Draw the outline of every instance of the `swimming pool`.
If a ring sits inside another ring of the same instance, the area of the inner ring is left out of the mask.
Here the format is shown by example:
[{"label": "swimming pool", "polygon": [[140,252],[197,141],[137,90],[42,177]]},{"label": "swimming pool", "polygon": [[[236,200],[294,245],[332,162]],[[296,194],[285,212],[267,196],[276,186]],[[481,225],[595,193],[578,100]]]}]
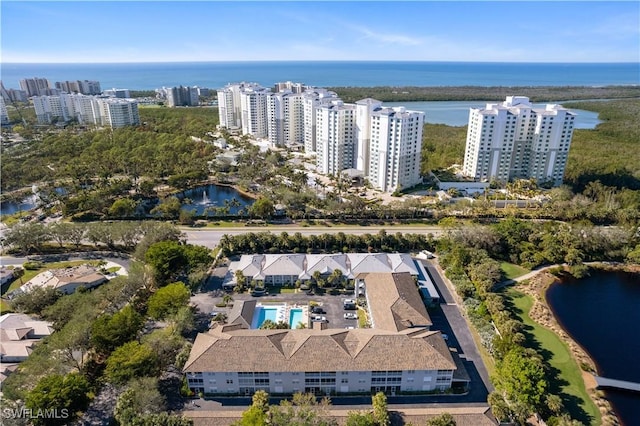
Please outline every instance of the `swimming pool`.
[{"label": "swimming pool", "polygon": [[304,317],[302,308],[294,308],[296,309],[291,309],[289,315],[289,325],[291,329],[295,329],[297,326],[299,322],[303,322],[304,325],[303,319]]},{"label": "swimming pool", "polygon": [[270,320],[274,322],[277,322],[278,315],[279,307],[271,307],[257,306],[254,315],[252,323],[252,328],[255,329],[259,328],[266,319]]}]

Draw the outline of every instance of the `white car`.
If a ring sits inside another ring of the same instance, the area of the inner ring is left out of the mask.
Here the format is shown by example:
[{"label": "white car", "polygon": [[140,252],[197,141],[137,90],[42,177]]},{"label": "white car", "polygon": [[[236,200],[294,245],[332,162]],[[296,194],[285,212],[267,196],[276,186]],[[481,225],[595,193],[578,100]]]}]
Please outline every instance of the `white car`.
[{"label": "white car", "polygon": [[317,316],[312,316],[311,319],[312,322],[328,322],[327,318],[325,316],[315,315]]},{"label": "white car", "polygon": [[344,319],[354,320],[358,318],[357,314],[355,313],[351,313],[351,312],[349,313],[345,313],[344,315]]}]

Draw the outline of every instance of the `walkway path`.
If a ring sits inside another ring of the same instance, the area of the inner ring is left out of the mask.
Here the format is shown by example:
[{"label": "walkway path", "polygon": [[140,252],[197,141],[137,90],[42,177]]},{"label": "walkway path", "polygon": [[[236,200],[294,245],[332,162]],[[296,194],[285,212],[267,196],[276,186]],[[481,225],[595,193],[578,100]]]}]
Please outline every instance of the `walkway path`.
[{"label": "walkway path", "polygon": [[599,376],[594,376],[598,387],[603,387],[619,389],[640,392],[640,383],[620,380],[607,378]]}]

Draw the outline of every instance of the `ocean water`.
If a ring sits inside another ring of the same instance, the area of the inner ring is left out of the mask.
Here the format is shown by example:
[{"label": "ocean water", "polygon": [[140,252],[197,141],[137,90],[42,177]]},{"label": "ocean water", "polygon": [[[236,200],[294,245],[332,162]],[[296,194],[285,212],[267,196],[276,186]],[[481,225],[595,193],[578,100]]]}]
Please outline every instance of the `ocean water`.
[{"label": "ocean water", "polygon": [[516,63],[432,62],[318,61],[284,61],[280,62],[195,62],[173,63],[118,63],[96,64],[36,64],[2,63],[0,69],[3,82],[6,88],[19,88],[19,80],[28,77],[48,78],[52,82],[68,80],[98,80],[104,90],[112,87],[144,90],[181,85],[218,88],[232,82],[247,81],[256,82],[268,87],[280,81],[294,81],[321,87],[420,86],[555,86],[580,85],[591,86],[614,85],[640,85],[640,63]]}]

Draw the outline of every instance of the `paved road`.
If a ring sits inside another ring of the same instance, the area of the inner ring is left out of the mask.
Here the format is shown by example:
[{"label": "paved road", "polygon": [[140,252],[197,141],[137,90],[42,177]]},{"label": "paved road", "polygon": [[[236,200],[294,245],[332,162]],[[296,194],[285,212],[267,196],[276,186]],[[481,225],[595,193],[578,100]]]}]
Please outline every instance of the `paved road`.
[{"label": "paved road", "polygon": [[304,227],[281,226],[277,227],[232,227],[216,229],[202,229],[184,228],[182,229],[189,243],[214,248],[225,234],[236,235],[252,232],[270,232],[276,234],[286,232],[290,235],[298,232],[304,236],[325,234],[330,233],[335,234],[341,232],[347,234],[361,235],[366,234],[376,234],[381,230],[394,234],[398,232],[405,233],[431,234],[435,237],[440,236],[443,232],[441,228],[437,226],[392,226],[388,227],[382,226],[316,227]]},{"label": "paved road", "polygon": [[444,319],[436,312],[431,316],[434,323],[434,329],[440,326],[449,326],[449,345],[457,348],[471,378],[471,399],[477,401],[482,398],[486,401],[486,395],[494,389],[490,381],[488,372],[481,357],[474,341],[468,324],[463,316],[453,291],[448,287],[447,280],[441,276],[436,260],[422,261],[441,295],[441,311]]}]

